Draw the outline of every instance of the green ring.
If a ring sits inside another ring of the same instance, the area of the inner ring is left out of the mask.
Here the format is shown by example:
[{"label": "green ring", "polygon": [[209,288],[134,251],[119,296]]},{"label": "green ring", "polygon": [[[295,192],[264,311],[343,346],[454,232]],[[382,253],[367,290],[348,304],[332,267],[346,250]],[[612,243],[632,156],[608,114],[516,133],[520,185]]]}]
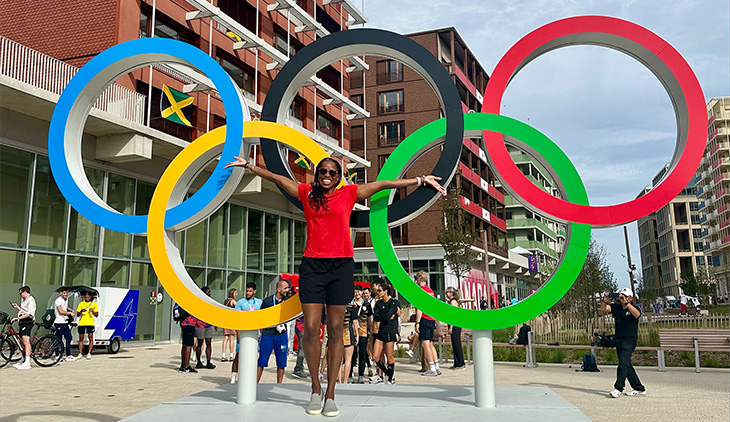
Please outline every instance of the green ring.
[{"label": "green ring", "polygon": [[[485,311],[472,310],[454,307],[431,296],[418,286],[400,264],[393,247],[387,222],[387,214],[391,193],[391,189],[377,192],[372,198],[370,208],[370,232],[374,250],[383,270],[396,289],[412,304],[428,315],[448,324],[471,329],[490,330],[514,326],[534,318],[549,309],[565,295],[577,278],[585,261],[590,243],[591,225],[569,222],[566,246],[562,259],[553,275],[541,288],[526,299],[508,307]],[[519,140],[536,151],[549,162],[565,187],[567,199],[573,203],[588,205],[588,198],[580,176],[568,158],[558,146],[546,136],[530,126],[505,116],[482,113],[464,113],[465,131],[487,130],[501,133]],[[400,178],[407,168],[423,149],[436,139],[444,136],[446,128],[446,118],[441,118],[422,127],[402,141],[389,157],[379,174],[377,180],[391,180]]]}]

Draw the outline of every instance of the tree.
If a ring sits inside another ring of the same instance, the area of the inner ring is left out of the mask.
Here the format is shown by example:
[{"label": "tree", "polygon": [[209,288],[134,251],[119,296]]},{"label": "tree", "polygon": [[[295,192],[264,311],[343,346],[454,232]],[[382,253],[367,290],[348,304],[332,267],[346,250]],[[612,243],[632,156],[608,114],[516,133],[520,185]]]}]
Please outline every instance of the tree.
[{"label": "tree", "polygon": [[581,271],[572,287],[553,309],[557,311],[566,311],[575,313],[582,321],[591,321],[590,326],[585,327],[590,336],[597,327],[597,316],[603,315],[600,306],[603,293],[616,291],[618,287],[617,283],[607,261],[608,254],[605,247],[591,238],[589,249],[586,260]]},{"label": "tree", "polygon": [[438,201],[443,213],[444,225],[439,232],[437,238],[444,250],[444,259],[451,270],[457,278],[459,286],[461,286],[461,279],[471,271],[478,254],[473,248],[474,242],[478,236],[478,232],[472,228],[470,221],[463,216],[463,211],[460,204],[460,190],[452,188],[447,196]]},{"label": "tree", "polygon": [[684,294],[690,296],[696,296],[699,290],[699,286],[693,271],[685,275],[682,279],[683,280],[680,286]]},{"label": "tree", "polygon": [[653,285],[647,285],[644,281],[642,276],[638,274],[637,278],[638,284],[637,292],[638,299],[646,301],[649,303],[653,303],[658,296],[659,292]]}]

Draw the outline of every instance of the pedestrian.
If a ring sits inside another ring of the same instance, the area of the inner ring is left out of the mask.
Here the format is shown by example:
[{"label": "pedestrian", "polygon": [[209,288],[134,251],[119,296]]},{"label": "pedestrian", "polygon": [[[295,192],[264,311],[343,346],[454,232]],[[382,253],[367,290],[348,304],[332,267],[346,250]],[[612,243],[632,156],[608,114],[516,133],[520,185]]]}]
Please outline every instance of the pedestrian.
[{"label": "pedestrian", "polygon": [[[442,374],[439,366],[437,354],[433,344],[434,338],[434,331],[436,327],[436,321],[431,317],[421,312],[421,310],[417,308],[416,319],[416,331],[419,337],[420,345],[424,352],[424,355],[429,365],[429,370],[423,373],[424,376],[437,376]],[[430,295],[435,297],[433,290],[427,285],[428,281],[428,274],[422,270],[417,272],[414,278],[419,286]]]},{"label": "pedestrian", "polygon": [[68,306],[69,288],[63,285],[59,290],[59,297],[55,300],[54,305],[55,318],[54,322],[55,330],[55,335],[63,342],[65,338],[65,346],[66,356],[65,361],[70,362],[76,360],[76,357],[72,355],[71,350],[72,335],[70,327],[70,322],[72,322],[75,314]]},{"label": "pedestrian", "polygon": [[300,184],[286,176],[279,175],[253,165],[242,158],[236,157],[236,161],[229,163],[225,167],[240,166],[274,183],[289,195],[298,198],[302,206],[306,222],[306,243],[299,271],[300,279],[299,295],[302,305],[305,329],[304,344],[306,359],[311,373],[317,373],[321,351],[317,339],[322,308],[326,306],[328,337],[330,344],[328,360],[328,385],[322,402],[323,393],[320,381],[312,377],[310,402],[306,408],[308,414],[323,414],[327,416],[338,416],[339,411],[334,400],[337,371],[330,370],[341,365],[344,351],[342,322],[347,305],[354,297],[354,252],[350,234],[349,219],[355,204],[366,199],[381,190],[426,185],[434,188],[444,195],[446,191],[437,181],[441,179],[432,175],[393,181],[377,181],[361,185],[346,185],[338,189],[343,174],[341,164],[333,158],[324,158],[316,165],[314,182],[310,184]]},{"label": "pedestrian", "polygon": [[[222,355],[221,362],[233,361],[234,357],[234,339],[236,335],[236,330],[225,328],[224,327],[223,332],[224,337],[222,344]],[[233,288],[229,290],[227,299],[224,301],[224,305],[231,308],[235,308],[237,301],[236,302],[237,294],[237,290]],[[226,357],[226,349],[228,345],[230,359]]]},{"label": "pedestrian", "polygon": [[479,303],[480,309],[481,310],[487,310],[488,308],[488,304],[485,298],[484,299],[483,295]]},{"label": "pedestrian", "polygon": [[85,300],[80,303],[77,308],[76,313],[80,318],[78,322],[78,327],[79,341],[78,345],[79,349],[79,353],[76,359],[80,359],[83,355],[83,351],[84,335],[88,336],[89,344],[87,353],[85,356],[87,360],[91,360],[91,355],[94,343],[95,319],[99,314],[98,304],[94,302],[93,291],[85,291]]},{"label": "pedestrian", "polygon": [[18,320],[19,329],[18,333],[21,339],[21,344],[22,348],[21,353],[21,361],[13,365],[17,370],[26,370],[31,369],[30,359],[31,351],[30,335],[35,322],[36,302],[34,298],[30,295],[31,289],[27,286],[22,286],[19,290],[19,294],[22,300],[19,306],[16,302],[10,305],[18,311],[17,317],[11,320],[11,324]]},{"label": "pedestrian", "polygon": [[181,365],[177,372],[181,373],[197,373],[198,371],[190,366],[190,361],[193,350],[195,337],[195,331],[198,324],[197,318],[187,312],[178,305],[176,304],[173,309],[173,313],[175,316],[180,315],[182,320],[177,319],[180,323],[182,340],[181,353]]},{"label": "pedestrian", "polygon": [[[255,311],[260,309],[262,304],[262,300],[255,297],[257,289],[257,285],[253,282],[249,282],[246,284],[245,297],[238,301],[234,309],[240,311]],[[238,330],[236,333],[237,338],[236,347],[236,353],[232,363],[231,384],[235,384],[237,382],[238,370],[240,340]]]},{"label": "pedestrian", "polygon": [[357,384],[363,384],[363,378],[366,366],[370,369],[370,376],[373,376],[368,352],[369,334],[372,330],[372,318],[373,312],[371,302],[364,298],[364,292],[369,292],[369,289],[363,289],[360,285],[355,285],[355,300],[354,302],[357,307],[357,311],[358,330],[357,334],[358,338],[357,344],[358,352],[358,373]]},{"label": "pedestrian", "polygon": [[[462,328],[455,326],[449,326],[448,330],[451,340],[454,358],[454,363],[451,369],[456,370],[465,370],[466,368],[464,358],[461,338]],[[458,290],[451,286],[446,288],[446,297],[449,304],[456,307],[460,307],[460,295]]]},{"label": "pedestrian", "polygon": [[[373,354],[374,336],[373,326],[371,317],[370,321],[372,322],[368,326],[368,333],[367,352],[368,358],[367,362],[368,370],[368,377],[373,376],[372,368],[374,364],[374,360],[372,358]],[[371,312],[374,308],[375,302],[371,288],[363,289],[363,300],[369,303]]]},{"label": "pedestrian", "polygon": [[[394,346],[396,341],[397,329],[397,320],[399,317],[401,309],[400,304],[393,296],[395,292],[391,284],[383,280],[375,283],[375,290],[379,299],[375,304],[373,321],[378,327],[374,345],[374,359],[378,367],[385,376],[370,383],[381,383],[394,384],[394,366],[395,362],[394,357]],[[385,355],[385,363],[382,362],[383,355]]]},{"label": "pedestrian", "polygon": [[[197,359],[196,369],[215,369],[216,366],[212,363],[212,339],[214,331],[217,331],[217,327],[213,327],[213,326],[198,318],[195,334],[197,341],[196,351]],[[211,296],[211,289],[207,286],[203,286],[201,290],[207,295]],[[207,364],[203,365],[202,351],[203,353],[203,344],[205,344],[205,352],[207,360]]]},{"label": "pedestrian", "polygon": [[292,374],[294,378],[305,379],[309,376],[308,372],[304,371],[304,363],[305,355],[303,349],[303,339],[304,327],[303,316],[296,319],[294,326],[295,332],[297,339],[297,343],[298,347],[296,357],[297,355],[295,366]]},{"label": "pedestrian", "polygon": [[[288,338],[286,324],[282,323],[272,327],[265,328],[261,331],[261,335],[259,345],[259,355],[257,373],[257,383],[259,383],[264,370],[268,365],[268,361],[273,350],[276,359],[277,373],[277,383],[282,383],[287,362],[287,354]],[[288,293],[291,287],[287,282],[282,280],[277,282],[275,294],[264,299],[261,306],[261,309],[272,307],[279,304],[288,298]]]},{"label": "pedestrian", "polygon": [[[350,379],[352,376],[352,364],[354,352],[356,348],[358,340],[358,336],[357,305],[353,302],[346,308],[345,317],[343,323],[343,342],[345,350],[344,351],[344,370],[340,366],[340,375],[338,378],[340,383],[348,384]],[[343,379],[342,373],[344,373],[344,382]]]},{"label": "pedestrian", "polygon": [[[641,315],[641,311],[633,305],[633,291],[629,288],[623,288],[618,295],[618,303],[610,303],[608,294],[604,294],[604,312],[611,312],[615,321],[615,331],[614,344],[617,351],[618,359],[617,378],[613,389],[608,395],[613,398],[619,398],[622,393],[628,396],[645,396],[646,392],[631,362],[631,356],[637,345],[638,331],[638,325]],[[629,392],[624,391],[625,383],[627,377],[633,391]]]},{"label": "pedestrian", "polygon": [[681,293],[680,300],[681,315],[686,315],[687,313],[689,298],[687,295]]}]

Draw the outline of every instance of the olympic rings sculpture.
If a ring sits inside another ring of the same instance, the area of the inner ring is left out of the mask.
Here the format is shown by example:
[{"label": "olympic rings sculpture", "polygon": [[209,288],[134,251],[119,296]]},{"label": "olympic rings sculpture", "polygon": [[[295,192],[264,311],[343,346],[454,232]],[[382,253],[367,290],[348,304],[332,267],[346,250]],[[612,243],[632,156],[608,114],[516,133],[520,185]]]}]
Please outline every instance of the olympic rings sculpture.
[{"label": "olympic rings sculpture", "polygon": [[[484,136],[488,160],[506,190],[529,208],[568,224],[566,248],[555,272],[543,286],[530,297],[510,307],[486,311],[476,311],[452,307],[437,300],[416,286],[397,260],[388,228],[411,220],[435,202],[438,193],[423,187],[392,204],[393,192],[383,190],[372,197],[370,212],[354,212],[350,225],[357,230],[369,229],[377,256],[384,271],[400,293],[421,310],[448,324],[474,329],[496,329],[516,325],[542,313],[555,304],[575,282],[587,255],[592,226],[612,226],[635,220],[664,206],[686,186],[699,164],[705,147],[707,123],[703,93],[691,68],[674,48],[649,30],[625,20],[599,16],[581,16],[556,21],[535,30],[516,43],[500,60],[485,91],[482,113],[462,114],[459,94],[445,69],[426,49],[408,38],[384,30],[358,29],[334,33],[305,46],[280,71],[267,94],[260,122],[250,122],[245,99],[227,74],[213,59],[195,47],[174,40],[155,38],[129,41],[108,49],[89,61],[68,84],[55,107],[49,130],[49,160],[59,188],[70,204],[90,221],[116,231],[147,234],[151,262],[162,285],[183,308],[216,326],[245,330],[269,327],[291,319],[302,312],[297,296],[274,307],[254,312],[237,312],[218,303],[200,291],[186,271],[175,242],[176,232],[193,226],[217,210],[230,197],[243,176],[243,168],[223,169],[224,164],[245,153],[243,138],[260,138],[266,166],[273,172],[294,178],[279,147],[293,148],[315,163],[328,154],[307,136],[280,123],[298,90],[312,74],[332,62],[356,54],[376,55],[401,61],[419,73],[437,92],[445,117],[421,127],[399,144],[381,170],[377,180],[400,178],[419,156],[439,145],[444,149],[432,172],[447,184],[456,172],[463,138]],[[669,176],[649,194],[623,204],[601,207],[590,206],[583,184],[572,163],[552,140],[524,123],[499,115],[502,96],[509,82],[520,69],[539,56],[562,46],[596,44],[625,52],[640,61],[662,81],[676,110],[678,136]],[[81,133],[92,104],[106,86],[128,71],[162,61],[180,63],[198,68],[214,82],[225,106],[227,126],[210,131],[185,147],[164,172],[153,195],[148,216],[130,216],[119,213],[98,197],[86,177],[81,158]],[[516,145],[529,153],[547,169],[565,199],[555,198],[534,185],[519,171],[507,152],[506,143]],[[184,201],[196,174],[219,156],[219,162],[201,189]],[[301,208],[296,198],[288,197],[290,201]]]}]

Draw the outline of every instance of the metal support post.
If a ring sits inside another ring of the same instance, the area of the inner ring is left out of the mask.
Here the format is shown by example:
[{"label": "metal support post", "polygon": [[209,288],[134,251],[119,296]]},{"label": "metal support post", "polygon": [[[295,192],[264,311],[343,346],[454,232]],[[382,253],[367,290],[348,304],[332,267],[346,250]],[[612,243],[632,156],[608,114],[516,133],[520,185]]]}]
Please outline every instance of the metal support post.
[{"label": "metal support post", "polygon": [[528,335],[528,343],[526,347],[526,368],[537,368],[538,366],[536,360],[534,344],[534,332],[529,330]]},{"label": "metal support post", "polygon": [[657,351],[658,367],[658,371],[661,372],[666,372],[665,357],[664,351],[662,349],[658,349]]},{"label": "metal support post", "polygon": [[258,330],[249,330],[245,331],[239,331],[240,340],[239,341],[239,372],[237,386],[237,396],[236,403],[240,405],[245,404],[253,404],[256,402],[257,390],[257,366],[258,344]]},{"label": "metal support post", "polygon": [[441,363],[445,362],[443,355],[443,337],[439,337],[438,346],[439,351],[438,354],[438,359],[439,363]]},{"label": "metal support post", "polygon": [[494,370],[493,342],[491,330],[473,330],[474,342],[474,372],[475,394],[475,407],[492,408],[496,407],[496,402]]},{"label": "metal support post", "polygon": [[698,345],[698,341],[695,337],[694,341],[694,345],[695,365],[695,371],[696,373],[700,373],[700,359]]},{"label": "metal support post", "polygon": [[472,362],[471,361],[471,352],[470,350],[471,344],[469,332],[465,334],[466,346],[466,362],[464,363],[474,363]]}]

